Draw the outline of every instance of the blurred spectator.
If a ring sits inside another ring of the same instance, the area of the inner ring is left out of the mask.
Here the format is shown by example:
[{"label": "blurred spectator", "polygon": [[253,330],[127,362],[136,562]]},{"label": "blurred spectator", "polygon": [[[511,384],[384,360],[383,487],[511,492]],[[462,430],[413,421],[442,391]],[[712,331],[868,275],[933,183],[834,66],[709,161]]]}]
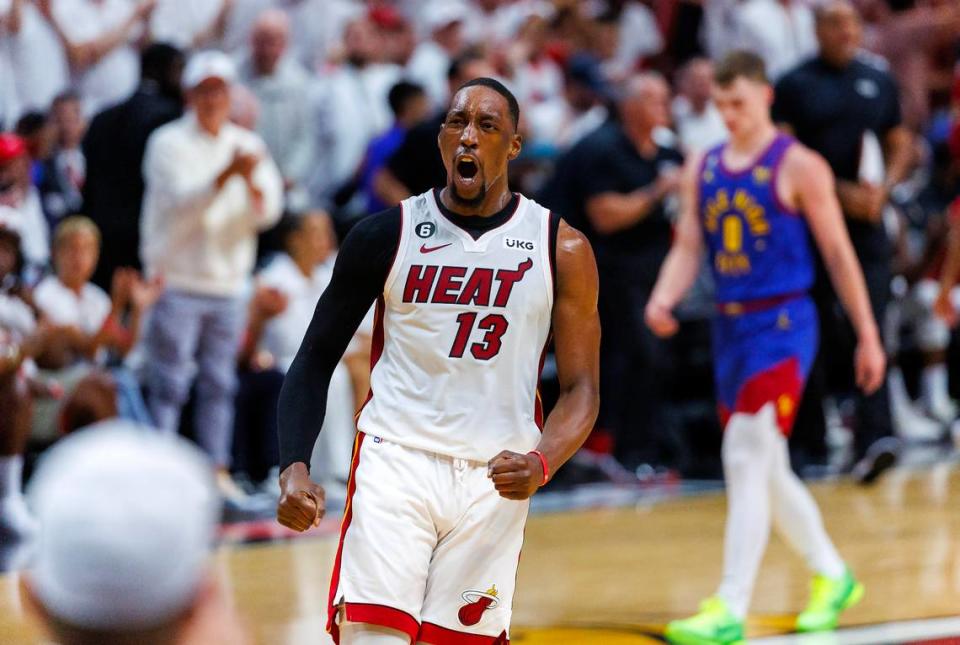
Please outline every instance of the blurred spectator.
[{"label": "blurred spectator", "polygon": [[58,0],[48,5],[52,10],[52,24],[56,27],[65,46],[74,79],[84,99],[86,114],[91,115],[123,99],[135,89],[137,81],[137,45],[149,37],[147,24],[158,0]]},{"label": "blurred spectator", "polygon": [[295,60],[312,73],[322,69],[329,59],[337,59],[344,49],[344,33],[348,24],[362,16],[365,8],[364,3],[351,0],[295,0],[291,2],[279,3],[290,17],[291,29],[291,54]]},{"label": "blurred spectator", "polygon": [[215,541],[220,507],[205,458],[184,441],[160,437],[146,429],[113,420],[69,436],[44,457],[29,490],[30,503],[36,510],[41,528],[32,568],[24,574],[23,587],[28,607],[56,642],[80,645],[135,643],[146,645],[245,645],[249,640],[210,569],[210,550]]},{"label": "blurred spectator", "polygon": [[694,58],[680,70],[678,84],[678,94],[673,102],[672,111],[681,147],[685,153],[708,150],[727,138],[727,131],[722,119],[711,98],[713,86],[713,63],[707,58]]},{"label": "blurred spectator", "polygon": [[562,100],[533,106],[526,109],[531,141],[540,144],[546,144],[558,150],[565,150],[602,125],[608,118],[607,103],[612,100],[612,89],[603,76],[598,60],[590,54],[580,53],[572,56],[569,60],[565,71]]},{"label": "blurred spectator", "polygon": [[675,192],[682,157],[678,151],[658,145],[653,133],[669,123],[670,90],[663,78],[650,72],[630,79],[618,104],[620,121],[611,121],[583,139],[560,160],[554,181],[563,185],[562,198],[554,197],[550,204],[588,234],[594,246],[600,278],[600,314],[605,333],[601,347],[601,427],[614,432],[617,458],[632,468],[640,464],[662,465],[669,462],[667,432],[661,409],[663,397],[663,369],[669,364],[664,345],[644,326],[643,311],[671,242],[672,232],[664,201]]},{"label": "blurred spectator", "polygon": [[[528,2],[506,2],[502,0],[478,0],[470,3],[465,19],[463,36],[471,46],[487,46],[498,48],[508,41],[511,34],[515,33],[520,16]],[[426,21],[427,17],[423,16],[422,21]]]},{"label": "blurred spectator", "polygon": [[401,81],[391,88],[388,99],[395,118],[393,126],[388,130],[372,140],[367,150],[360,176],[360,189],[365,197],[365,213],[376,213],[390,206],[378,198],[374,188],[375,177],[386,164],[390,158],[402,144],[410,129],[424,120],[429,114],[429,101],[422,87],[407,81]]},{"label": "blurred spectator", "polygon": [[57,96],[53,101],[50,120],[55,128],[57,138],[54,152],[46,162],[40,187],[43,209],[50,227],[54,228],[61,219],[68,215],[80,213],[84,199],[82,193],[86,175],[86,161],[81,146],[87,127],[87,120],[83,114],[81,97],[73,92],[67,92]]},{"label": "blurred spectator", "polygon": [[[935,90],[947,91],[949,67],[955,61],[957,41],[960,36],[960,4],[952,0],[935,0],[927,2],[890,2],[886,0],[859,0],[858,5],[866,20],[864,39],[865,46],[888,61],[901,89],[904,123],[913,130],[921,130],[931,115],[931,96]],[[938,70],[936,64],[946,60],[947,66]]]},{"label": "blurred spectator", "polygon": [[83,152],[86,159],[86,178],[83,188],[83,210],[99,227],[103,236],[102,252],[93,281],[103,288],[109,288],[116,268],[121,267],[140,268],[140,214],[144,191],[144,182],[141,170],[147,139],[155,129],[179,117],[182,113],[180,78],[184,62],[183,54],[177,49],[165,44],[153,44],[141,53],[141,79],[139,87],[126,101],[99,114],[93,119],[83,142]]},{"label": "blurred spectator", "polygon": [[434,109],[444,109],[451,94],[447,81],[447,73],[451,63],[463,50],[466,44],[463,31],[465,21],[469,15],[468,7],[460,0],[434,0],[422,11],[428,37],[420,42],[407,66],[407,74],[410,79],[423,86],[431,100]]},{"label": "blurred spectator", "polygon": [[379,5],[370,10],[370,18],[378,28],[381,45],[382,57],[384,61],[406,67],[414,53],[418,42],[412,24],[390,5]]},{"label": "blurred spectator", "polygon": [[[109,358],[122,359],[139,339],[142,316],[160,294],[160,283],[145,284],[132,269],[120,269],[115,273],[110,295],[89,281],[96,266],[100,248],[100,232],[92,221],[82,216],[72,216],[63,220],[54,232],[53,261],[56,273],[41,280],[34,290],[33,298],[41,320],[55,340],[41,356],[44,379],[54,381],[69,394],[86,378],[108,364]],[[120,368],[114,368],[111,383],[112,399],[123,417],[143,423],[150,422],[138,385],[130,373]],[[32,436],[44,439],[54,438],[58,429],[59,403],[45,400],[35,406]]]},{"label": "blurred spectator", "polygon": [[314,167],[310,183],[313,204],[332,204],[335,194],[356,177],[369,141],[388,128],[391,122],[387,97],[389,90],[399,78],[401,69],[396,65],[378,63],[379,51],[375,27],[366,17],[356,19],[347,26],[344,38],[346,56],[344,62],[321,78],[314,89],[311,101],[316,134]]},{"label": "blurred spectator", "polygon": [[539,105],[562,102],[564,82],[563,69],[548,55],[547,46],[549,24],[541,14],[533,13],[520,26],[506,50],[506,54],[512,84],[516,89],[517,99],[525,109],[536,109]]},{"label": "blurred spectator", "polygon": [[[394,205],[407,197],[444,185],[446,181],[446,172],[441,159],[437,143],[438,134],[446,116],[446,108],[437,111],[435,115],[410,130],[399,148],[390,158],[386,165],[374,178],[374,191],[382,203]],[[486,76],[495,76],[495,71],[487,59],[476,51],[469,50],[451,63],[447,77],[448,91],[451,95],[464,83],[474,78]]]},{"label": "blurred spectator", "polygon": [[[256,277],[256,289],[250,304],[250,317],[241,358],[240,386],[234,447],[236,459],[235,467],[246,468],[252,479],[259,480],[268,474],[266,468],[278,466],[276,423],[276,409],[283,378],[294,358],[311,319],[317,302],[330,280],[336,256],[332,223],[324,212],[314,212],[301,216],[287,216],[278,228],[285,248]],[[312,470],[319,482],[328,479],[346,481],[350,453],[355,433],[353,414],[362,402],[355,394],[365,397],[369,387],[369,324],[351,344],[333,375],[327,415],[317,448],[319,467]]]},{"label": "blurred spectator", "polygon": [[239,83],[234,83],[230,89],[230,107],[229,118],[232,123],[246,130],[256,130],[260,117],[260,103],[256,95],[247,87]]},{"label": "blurred spectator", "polygon": [[66,89],[69,81],[69,70],[65,51],[55,29],[42,9],[44,3],[31,0],[10,0],[4,4],[9,8],[3,21],[3,34],[8,37],[10,61],[15,83],[16,98],[21,111],[46,111],[55,97]]},{"label": "blurred spectator", "polygon": [[21,488],[24,450],[30,427],[30,396],[23,378],[23,366],[26,354],[25,344],[36,328],[36,322],[32,309],[23,298],[17,275],[22,264],[19,229],[9,210],[0,208],[0,409],[4,410],[0,417],[0,542],[8,543],[31,536],[37,527],[25,503]]},{"label": "blurred spectator", "polygon": [[150,38],[157,42],[165,42],[185,50],[198,49],[219,43],[224,36],[228,18],[236,0],[191,0],[185,3],[180,0],[157,0],[157,5],[150,18]]},{"label": "blurred spectator", "polygon": [[[901,123],[900,103],[896,85],[889,72],[857,57],[862,31],[859,15],[848,0],[832,0],[816,11],[819,55],[785,75],[777,85],[773,117],[790,128],[801,142],[823,155],[837,177],[837,191],[850,235],[864,272],[875,319],[883,322],[889,298],[891,271],[891,246],[882,220],[891,189],[905,179],[913,161],[913,136]],[[891,441],[892,425],[886,383],[874,394],[865,398],[855,386],[849,365],[856,345],[853,330],[837,303],[835,291],[821,269],[813,295],[819,309],[823,339],[798,415],[796,441],[810,440],[822,445],[824,423],[821,403],[829,375],[831,391],[855,392],[857,419],[855,437],[856,474],[869,482],[893,462],[896,443]]]},{"label": "blurred spectator", "polygon": [[27,147],[27,153],[30,160],[30,171],[31,183],[38,188],[44,181],[45,166],[52,154],[56,141],[57,134],[55,125],[47,112],[28,112],[21,115],[15,126],[15,134],[23,139]]},{"label": "blurred spectator", "polygon": [[282,201],[282,179],[259,136],[229,123],[230,87],[237,77],[233,63],[225,54],[210,51],[193,55],[183,75],[190,109],[183,117],[158,129],[149,139],[143,165],[146,188],[140,250],[149,277],[163,276],[167,287],[152,311],[146,336],[149,402],[155,422],[165,432],[177,432],[181,409],[188,397],[196,363],[196,403],[194,428],[199,442],[219,470],[218,483],[228,500],[242,505],[244,498],[229,476],[237,354],[244,324],[242,292],[255,260],[257,231],[271,226],[279,218]]},{"label": "blurred spectator", "polygon": [[615,21],[616,35],[615,41],[616,47],[614,58],[605,66],[610,78],[620,79],[625,78],[639,69],[642,60],[658,54],[664,49],[664,41],[655,16],[645,3],[635,0],[608,0],[611,10],[610,18]]},{"label": "blurred spectator", "polygon": [[775,81],[792,68],[816,53],[817,49],[813,11],[805,0],[746,0],[737,9],[738,35],[739,46],[760,56],[766,64],[768,76]]},{"label": "blurred spectator", "polygon": [[312,126],[308,100],[310,79],[306,70],[291,56],[287,54],[290,26],[288,15],[277,8],[262,13],[255,24],[251,36],[249,55],[240,66],[239,75],[241,81],[253,91],[259,101],[260,111],[256,130],[263,138],[283,176],[286,190],[288,207],[296,209],[304,208],[308,200],[306,185],[313,161],[315,137]]},{"label": "blurred spectator", "polygon": [[35,267],[45,266],[49,259],[49,231],[42,210],[38,191],[32,183],[30,173],[30,162],[25,141],[16,135],[4,133],[0,135],[0,204],[14,210],[20,235],[23,254],[27,262]]},{"label": "blurred spectator", "polygon": [[739,47],[738,24],[738,18],[737,14],[740,4],[740,0],[712,0],[703,3],[704,18],[702,38],[707,52],[712,60],[718,60],[731,50]]}]

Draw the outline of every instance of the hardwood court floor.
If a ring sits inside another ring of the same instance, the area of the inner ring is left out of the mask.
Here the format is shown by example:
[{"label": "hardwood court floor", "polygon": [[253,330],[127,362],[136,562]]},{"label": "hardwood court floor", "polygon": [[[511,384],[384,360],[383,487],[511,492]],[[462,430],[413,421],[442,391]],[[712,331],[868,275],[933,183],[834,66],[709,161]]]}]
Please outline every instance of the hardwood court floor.
[{"label": "hardwood court floor", "polygon": [[[529,521],[521,565],[512,642],[524,645],[547,643],[591,644],[656,643],[665,621],[689,613],[715,586],[719,578],[724,501],[718,493],[648,505],[536,515]],[[813,490],[840,551],[868,588],[863,604],[844,615],[844,625],[861,625],[954,615],[960,607],[960,513],[960,471],[947,462],[918,472],[897,471],[869,490],[843,482],[814,485]],[[323,633],[327,587],[335,540],[331,536],[260,545],[220,547],[215,557],[216,566],[261,643],[269,645],[310,645],[329,642]],[[789,632],[789,614],[804,604],[808,577],[800,561],[775,537],[768,551],[754,597],[749,635],[754,637]],[[15,645],[40,643],[36,630],[25,624],[15,596],[15,575],[0,579],[0,644]]]}]

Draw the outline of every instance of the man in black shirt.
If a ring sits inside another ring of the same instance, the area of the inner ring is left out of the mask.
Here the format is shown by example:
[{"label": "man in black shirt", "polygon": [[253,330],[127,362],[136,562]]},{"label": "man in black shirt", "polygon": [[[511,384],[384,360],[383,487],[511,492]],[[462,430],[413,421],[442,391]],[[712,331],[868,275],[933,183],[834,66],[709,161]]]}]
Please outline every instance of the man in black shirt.
[{"label": "man in black shirt", "polygon": [[663,78],[655,74],[643,74],[631,80],[618,104],[620,119],[608,122],[579,142],[558,163],[556,173],[544,196],[549,207],[562,209],[574,225],[584,231],[594,246],[600,275],[600,314],[604,332],[601,347],[601,427],[614,433],[615,455],[627,466],[665,463],[667,439],[660,417],[663,374],[659,368],[667,363],[664,342],[652,335],[644,323],[643,312],[671,242],[672,227],[663,202],[675,189],[682,157],[677,150],[659,145],[653,136],[657,128],[668,125],[670,90]]},{"label": "man in black shirt", "polygon": [[[876,320],[882,321],[889,297],[891,247],[881,219],[891,188],[907,177],[912,161],[912,135],[901,123],[899,92],[891,75],[878,63],[858,55],[861,38],[861,23],[857,12],[847,0],[834,0],[816,11],[819,55],[785,75],[777,85],[773,113],[775,119],[792,131],[800,141],[825,157],[837,178],[837,191],[852,241],[864,271]],[[796,441],[815,440],[822,445],[823,419],[821,407],[825,373],[841,382],[830,384],[842,390],[854,391],[852,375],[844,367],[855,348],[851,326],[836,303],[836,295],[821,269],[814,294],[821,315],[822,349],[811,376],[797,423]],[[855,445],[855,475],[867,484],[895,461],[897,444],[893,438],[886,384],[871,396],[857,395],[857,426]],[[881,143],[885,168],[881,168],[879,156],[870,151],[878,147],[874,142]]]},{"label": "man in black shirt", "polygon": [[180,77],[184,64],[184,56],[179,50],[169,45],[158,43],[148,47],[141,55],[141,82],[135,93],[124,102],[105,110],[94,117],[82,145],[87,167],[87,172],[83,190],[83,210],[98,226],[103,234],[102,251],[93,281],[109,291],[114,270],[118,267],[139,267],[139,239],[140,213],[144,190],[141,168],[147,139],[154,130],[180,116],[183,110],[180,86]]}]

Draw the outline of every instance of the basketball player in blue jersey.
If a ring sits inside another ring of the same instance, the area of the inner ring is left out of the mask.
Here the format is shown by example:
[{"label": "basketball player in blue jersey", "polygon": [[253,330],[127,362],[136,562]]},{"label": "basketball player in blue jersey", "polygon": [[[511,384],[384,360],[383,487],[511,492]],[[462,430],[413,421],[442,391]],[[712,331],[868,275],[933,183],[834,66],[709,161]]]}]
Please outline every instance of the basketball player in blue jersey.
[{"label": "basketball player in blue jersey", "polygon": [[[599,320],[597,310],[597,268],[587,239],[548,210],[508,189],[507,166],[520,153],[519,108],[513,95],[497,80],[479,77],[456,91],[437,138],[448,178],[447,186],[405,199],[399,207],[365,218],[344,239],[331,279],[283,385],[279,407],[282,494],[278,505],[278,521],[299,532],[312,527],[324,513],[324,490],[309,478],[308,463],[322,422],[331,374],[365,313],[376,302],[370,393],[360,413],[346,507],[330,590],[328,628],[336,642],[345,645],[406,645],[412,643],[491,645],[508,644],[514,587],[529,499],[577,450],[593,426],[598,406]],[[560,397],[545,421],[536,388],[551,330],[555,341]]]},{"label": "basketball player in blue jersey", "polygon": [[826,534],[816,502],[790,468],[787,441],[806,378],[818,346],[817,312],[807,293],[814,280],[814,261],[809,239],[811,233],[859,337],[855,368],[858,386],[868,393],[879,387],[885,370],[885,358],[860,268],[845,228],[830,169],[821,157],[775,129],[769,115],[772,93],[761,58],[746,52],[732,52],[716,67],[714,99],[730,133],[729,142],[691,160],[686,167],[681,188],[682,209],[675,239],[646,310],[646,320],[656,334],[670,337],[678,328],[671,312],[695,280],[706,247],[716,287],[717,309],[712,332],[718,406],[725,429],[722,452],[728,499],[723,578],[716,595],[703,602],[698,615],[670,623],[665,633],[670,642],[688,645],[739,643],[743,640],[745,619],[757,571],[766,548],[771,522],[790,546],[803,556],[814,575],[808,607],[796,618],[798,631],[817,631],[835,628],[841,611],[857,602],[864,593]]}]

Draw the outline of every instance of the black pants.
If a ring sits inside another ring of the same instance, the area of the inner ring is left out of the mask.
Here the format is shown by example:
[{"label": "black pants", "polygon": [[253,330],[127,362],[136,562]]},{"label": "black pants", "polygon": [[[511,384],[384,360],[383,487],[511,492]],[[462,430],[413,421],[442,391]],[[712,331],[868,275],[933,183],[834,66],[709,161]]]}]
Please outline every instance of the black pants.
[{"label": "black pants", "polygon": [[234,425],[233,456],[232,469],[236,472],[246,472],[254,482],[262,481],[268,474],[270,468],[279,464],[278,428],[277,423],[277,406],[284,377],[283,373],[275,370],[258,371],[240,371],[239,377]]},{"label": "black pants", "polygon": [[599,309],[602,329],[600,377],[600,409],[599,426],[612,432],[615,443],[614,454],[628,466],[640,464],[671,465],[676,451],[671,447],[677,437],[670,430],[663,412],[666,372],[670,367],[669,345],[654,335],[644,323],[644,310],[654,285],[649,280],[637,281],[635,275],[623,270],[605,270],[601,266]]},{"label": "black pants", "polygon": [[[854,459],[862,457],[870,445],[879,439],[893,434],[886,378],[875,394],[867,396],[855,386],[854,355],[857,343],[856,334],[825,274],[821,271],[813,296],[819,312],[821,337],[819,352],[811,372],[797,418],[791,442],[793,451],[817,461],[826,456],[825,438],[826,428],[823,412],[823,398],[828,395],[853,395],[856,409],[854,436]],[[890,271],[888,261],[865,261],[862,265],[871,306],[878,326],[882,326],[889,300]]]}]

